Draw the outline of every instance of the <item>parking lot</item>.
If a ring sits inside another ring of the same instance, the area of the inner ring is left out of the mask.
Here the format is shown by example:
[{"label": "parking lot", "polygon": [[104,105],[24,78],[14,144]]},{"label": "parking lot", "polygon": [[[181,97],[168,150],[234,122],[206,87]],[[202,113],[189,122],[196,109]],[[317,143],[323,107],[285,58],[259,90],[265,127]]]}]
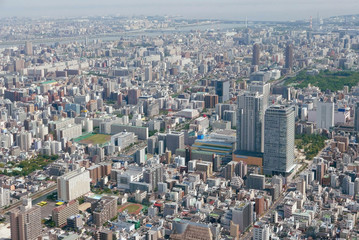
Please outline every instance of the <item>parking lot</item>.
[{"label": "parking lot", "polygon": [[51,201],[47,201],[47,205],[42,206],[41,209],[41,218],[43,219],[49,217],[51,214],[52,216],[52,210],[56,207],[55,202]]}]

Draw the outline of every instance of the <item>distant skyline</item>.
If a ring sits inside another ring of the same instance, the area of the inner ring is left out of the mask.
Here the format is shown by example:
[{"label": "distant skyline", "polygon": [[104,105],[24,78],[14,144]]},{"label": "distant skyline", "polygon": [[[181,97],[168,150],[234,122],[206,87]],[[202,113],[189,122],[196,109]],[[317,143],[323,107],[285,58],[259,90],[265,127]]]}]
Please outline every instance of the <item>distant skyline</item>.
[{"label": "distant skyline", "polygon": [[179,15],[190,18],[206,18],[236,20],[244,20],[246,16],[250,20],[263,20],[274,21],[299,20],[308,19],[311,17],[316,18],[318,12],[323,18],[334,16],[352,14],[359,14],[359,1],[355,0],[303,0],[299,1],[289,0],[277,0],[273,1],[269,0],[135,0],[131,1],[115,0],[63,0],[59,1],[47,0],[0,0],[0,16],[5,17],[10,17],[14,16],[21,17],[62,17],[116,15],[130,16],[143,15]]}]

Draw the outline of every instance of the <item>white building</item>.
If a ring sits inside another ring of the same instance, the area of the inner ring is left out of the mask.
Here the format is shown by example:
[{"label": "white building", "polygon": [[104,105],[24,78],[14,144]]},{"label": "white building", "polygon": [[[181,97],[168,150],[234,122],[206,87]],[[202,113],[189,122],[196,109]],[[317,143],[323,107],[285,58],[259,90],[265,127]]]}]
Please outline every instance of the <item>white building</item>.
[{"label": "white building", "polygon": [[67,202],[75,199],[89,192],[90,192],[90,184],[91,180],[89,171],[85,170],[85,168],[81,168],[74,171],[69,172],[63,175],[57,179],[58,197],[59,200],[65,201]]},{"label": "white building", "polygon": [[52,155],[56,155],[57,154],[60,152],[61,152],[62,149],[61,142],[57,141],[53,141],[50,143],[51,153]]},{"label": "white building", "polygon": [[297,208],[297,203],[293,201],[289,200],[284,204],[284,218],[288,218],[292,216],[293,212],[297,209],[296,206]]},{"label": "white building", "polygon": [[339,108],[334,114],[334,123],[337,124],[344,124],[348,121],[350,120],[350,108]]},{"label": "white building", "polygon": [[253,240],[269,240],[270,231],[269,230],[269,226],[266,224],[262,222],[256,222],[253,227]]},{"label": "white building", "polygon": [[305,223],[309,226],[310,225],[312,220],[314,216],[314,212],[309,210],[297,210],[292,214],[293,216],[295,221],[298,222],[307,222]]},{"label": "white building", "polygon": [[0,207],[4,207],[10,205],[10,191],[9,189],[5,189],[1,187],[0,188]]},{"label": "white building", "polygon": [[21,150],[29,151],[27,150],[31,149],[32,141],[32,136],[30,132],[21,132],[16,138],[17,146],[19,146]]},{"label": "white building", "polygon": [[69,125],[65,127],[61,128],[57,130],[57,140],[59,141],[63,138],[71,139],[76,138],[82,135],[82,125],[80,124],[75,124],[73,125]]},{"label": "white building", "polygon": [[175,114],[177,115],[175,116],[180,116],[185,118],[192,119],[198,117],[200,115],[198,111],[199,110],[193,109],[184,109],[179,112]]},{"label": "white building", "polygon": [[321,129],[319,128],[325,129],[329,129],[329,128],[334,126],[334,103],[329,101],[328,102],[318,101],[317,106],[316,115],[316,119],[317,129]]},{"label": "white building", "polygon": [[87,118],[86,118],[83,123],[83,126],[85,130],[85,132],[92,132],[93,130],[93,121],[91,119]]},{"label": "white building", "polygon": [[134,133],[132,132],[121,132],[112,136],[111,137],[111,143],[115,146],[117,146],[123,149],[129,146],[136,141],[136,138]]},{"label": "white building", "polygon": [[124,172],[118,172],[117,175],[117,186],[118,188],[129,189],[129,183],[132,182],[136,182],[141,181],[139,180],[143,178],[143,168],[141,167],[131,166]]}]

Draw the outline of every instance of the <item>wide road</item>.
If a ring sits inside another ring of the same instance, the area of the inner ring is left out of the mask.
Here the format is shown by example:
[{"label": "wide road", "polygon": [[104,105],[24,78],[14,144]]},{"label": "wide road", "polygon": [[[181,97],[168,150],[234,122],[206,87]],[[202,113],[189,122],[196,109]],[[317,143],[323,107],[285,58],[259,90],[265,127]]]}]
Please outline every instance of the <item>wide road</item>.
[{"label": "wide road", "polygon": [[[271,206],[263,215],[259,217],[257,221],[259,221],[263,218],[270,218],[271,216],[272,211],[276,209],[283,201],[287,193],[286,191],[282,193],[282,194]],[[253,238],[253,225],[252,225],[246,234],[245,234],[239,239],[250,240]]]},{"label": "wide road", "polygon": [[[293,182],[299,177],[299,174],[295,174],[294,171],[287,179],[288,181],[287,186],[285,190],[282,194],[271,206],[264,214],[257,219],[257,221],[259,221],[263,218],[270,218],[271,216],[272,211],[277,209],[276,208],[281,204],[282,204],[284,199],[287,194],[288,190],[288,186]],[[253,224],[250,228],[240,239],[251,240],[253,237]],[[324,149],[328,148],[329,145],[330,147],[331,141],[330,139],[329,141],[327,141],[325,146],[317,155],[317,157],[321,156],[322,153]],[[305,163],[308,163],[307,167],[302,170],[303,171],[307,170],[312,168],[313,162],[314,161],[308,161],[310,162],[305,161]],[[298,171],[301,168],[297,168]],[[294,175],[294,179],[293,177]]]}]

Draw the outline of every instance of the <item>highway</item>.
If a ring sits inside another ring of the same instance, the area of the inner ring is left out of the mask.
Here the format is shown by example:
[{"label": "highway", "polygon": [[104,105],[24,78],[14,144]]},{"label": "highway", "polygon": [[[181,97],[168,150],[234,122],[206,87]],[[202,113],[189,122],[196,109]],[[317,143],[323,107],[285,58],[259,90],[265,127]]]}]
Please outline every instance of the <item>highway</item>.
[{"label": "highway", "polygon": [[269,83],[271,83],[271,86],[283,85],[286,79],[291,77],[296,76],[296,74],[305,69],[306,68],[300,68],[300,69],[290,74],[285,76],[281,79],[275,80]]}]

